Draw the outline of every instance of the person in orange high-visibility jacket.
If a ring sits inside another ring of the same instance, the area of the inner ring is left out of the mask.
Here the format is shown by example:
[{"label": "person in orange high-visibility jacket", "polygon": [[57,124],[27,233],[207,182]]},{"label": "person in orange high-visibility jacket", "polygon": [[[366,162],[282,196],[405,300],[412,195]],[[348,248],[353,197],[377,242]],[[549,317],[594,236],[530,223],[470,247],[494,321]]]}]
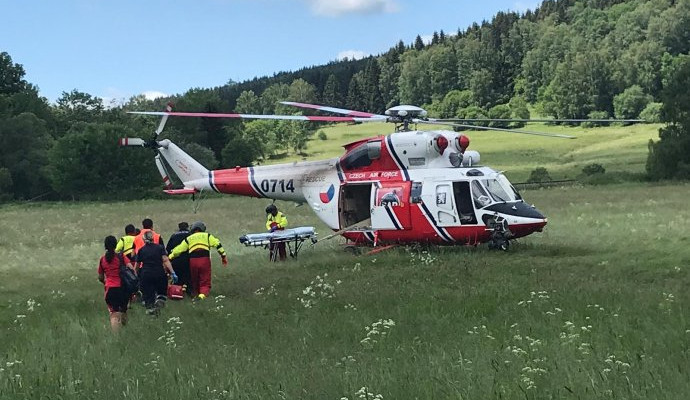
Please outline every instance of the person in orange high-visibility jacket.
[{"label": "person in orange high-visibility jacket", "polygon": [[153,232],[153,243],[163,246],[165,246],[163,239],[160,235],[153,230],[153,222],[150,218],[145,218],[142,222],[142,228],[136,236],[135,236],[133,244],[134,244],[134,250],[133,254],[136,254],[140,248],[142,248],[145,244],[143,236],[146,232],[151,231]]},{"label": "person in orange high-visibility jacket", "polygon": [[[284,230],[287,226],[288,222],[287,219],[283,213],[277,210],[276,204],[271,204],[265,208],[267,215],[266,229],[272,233],[278,230]],[[284,242],[280,242],[278,243],[269,243],[269,259],[272,261],[278,261],[278,254],[280,261],[286,261],[286,246]]]},{"label": "person in orange high-visibility jacket", "polygon": [[121,253],[126,256],[131,260],[133,260],[135,255],[134,250],[134,240],[136,236],[136,229],[133,224],[128,224],[125,228],[125,236],[122,236],[118,241],[115,250],[116,253]]},{"label": "person in orange high-visibility jacket", "polygon": [[190,228],[191,234],[173,249],[169,257],[171,260],[186,252],[189,252],[189,262],[191,278],[191,283],[190,294],[200,299],[204,299],[209,295],[211,287],[211,271],[210,248],[215,247],[221,257],[223,266],[227,266],[227,255],[220,242],[216,237],[206,232],[206,226],[202,221],[196,221]]}]

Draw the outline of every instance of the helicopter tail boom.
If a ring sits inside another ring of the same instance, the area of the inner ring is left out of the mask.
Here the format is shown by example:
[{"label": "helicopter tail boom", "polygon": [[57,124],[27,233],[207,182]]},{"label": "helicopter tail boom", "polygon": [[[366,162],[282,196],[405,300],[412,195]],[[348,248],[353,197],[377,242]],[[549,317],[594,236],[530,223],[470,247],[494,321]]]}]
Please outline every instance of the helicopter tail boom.
[{"label": "helicopter tail boom", "polygon": [[[200,190],[211,188],[210,181],[210,171],[168,139],[158,142],[158,151],[160,156],[166,161],[168,165],[183,183],[185,187],[191,187]],[[162,161],[157,158],[157,164],[162,175],[168,173],[164,167],[161,171]]]}]

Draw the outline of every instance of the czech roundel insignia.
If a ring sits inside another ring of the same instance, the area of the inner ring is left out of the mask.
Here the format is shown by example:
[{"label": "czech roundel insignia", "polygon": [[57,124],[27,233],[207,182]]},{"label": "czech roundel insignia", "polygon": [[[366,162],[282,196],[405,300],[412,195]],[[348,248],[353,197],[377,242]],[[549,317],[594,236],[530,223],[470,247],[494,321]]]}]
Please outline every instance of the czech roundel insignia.
[{"label": "czech roundel insignia", "polygon": [[332,183],[325,192],[321,192],[319,193],[321,202],[324,203],[328,203],[333,199],[335,191],[335,187]]}]

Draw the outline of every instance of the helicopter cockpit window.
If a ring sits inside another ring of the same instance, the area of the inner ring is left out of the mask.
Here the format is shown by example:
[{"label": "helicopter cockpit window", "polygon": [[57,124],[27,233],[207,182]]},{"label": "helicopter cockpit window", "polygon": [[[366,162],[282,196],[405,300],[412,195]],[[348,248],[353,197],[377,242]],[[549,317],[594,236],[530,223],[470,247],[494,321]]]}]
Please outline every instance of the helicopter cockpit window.
[{"label": "helicopter cockpit window", "polygon": [[476,181],[472,181],[472,194],[474,202],[476,208],[482,208],[491,205],[492,201],[487,192],[482,186],[479,181],[475,180]]},{"label": "helicopter cockpit window", "polygon": [[375,141],[370,141],[359,145],[343,158],[342,164],[345,169],[350,169],[368,166],[372,164],[372,160],[380,158],[381,147],[382,145],[380,140]]},{"label": "helicopter cockpit window", "polygon": [[516,201],[518,200],[522,200],[521,196],[517,190],[502,173],[497,176],[497,179],[506,192],[514,198],[512,199]]},{"label": "helicopter cockpit window", "polygon": [[512,196],[507,192],[498,179],[486,179],[482,181],[484,185],[488,191],[496,202],[506,202],[515,200],[514,196]]}]

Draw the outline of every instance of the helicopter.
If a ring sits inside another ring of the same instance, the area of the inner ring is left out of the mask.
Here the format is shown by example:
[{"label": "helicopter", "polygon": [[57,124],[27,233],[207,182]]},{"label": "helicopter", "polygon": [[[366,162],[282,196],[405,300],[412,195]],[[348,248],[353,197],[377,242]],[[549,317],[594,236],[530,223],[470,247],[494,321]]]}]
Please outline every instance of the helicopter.
[{"label": "helicopter", "polygon": [[[401,105],[387,109],[384,115],[319,105],[283,101],[284,105],[339,114],[342,116],[300,115],[268,115],[174,112],[170,103],[163,112],[133,111],[129,113],[163,117],[151,140],[122,137],[119,144],[123,146],[142,146],[156,150],[155,162],[166,186],[164,192],[171,195],[195,195],[210,191],[236,195],[306,203],[325,224],[336,233],[330,236],[342,235],[351,246],[369,246],[422,243],[444,245],[477,245],[488,242],[490,248],[508,250],[510,241],[543,230],[548,221],[541,211],[526,202],[502,172],[480,164],[480,152],[468,149],[470,141],[466,135],[451,130],[416,130],[411,127],[421,123],[435,125],[493,130],[567,138],[574,136],[470,125],[468,121],[429,119],[425,110],[417,106]],[[209,170],[168,139],[157,140],[170,116],[183,117],[270,119],[339,122],[388,122],[396,124],[394,133],[362,139],[345,145],[343,156],[323,160]],[[166,163],[183,183],[183,188],[173,189]]]}]

